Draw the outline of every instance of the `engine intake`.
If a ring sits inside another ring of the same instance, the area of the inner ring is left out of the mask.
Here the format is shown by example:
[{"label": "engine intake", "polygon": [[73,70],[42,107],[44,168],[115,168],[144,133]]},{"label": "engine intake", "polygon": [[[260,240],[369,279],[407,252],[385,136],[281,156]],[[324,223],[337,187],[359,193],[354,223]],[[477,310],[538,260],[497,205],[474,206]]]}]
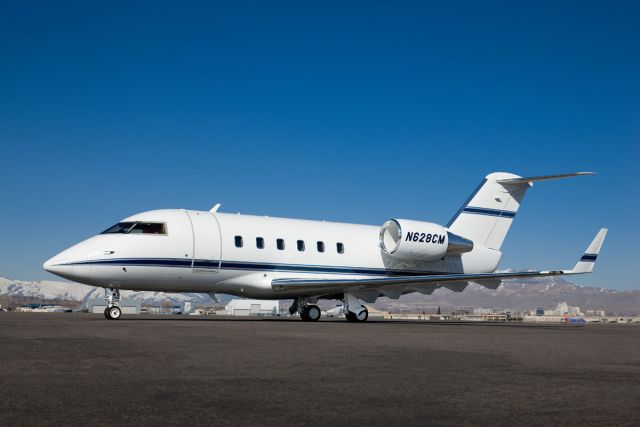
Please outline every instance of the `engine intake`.
[{"label": "engine intake", "polygon": [[390,219],[383,224],[380,233],[380,247],[385,253],[399,259],[428,261],[440,259],[448,255],[459,254],[471,251],[473,247],[473,242],[448,231],[444,227],[433,223],[399,219]]}]

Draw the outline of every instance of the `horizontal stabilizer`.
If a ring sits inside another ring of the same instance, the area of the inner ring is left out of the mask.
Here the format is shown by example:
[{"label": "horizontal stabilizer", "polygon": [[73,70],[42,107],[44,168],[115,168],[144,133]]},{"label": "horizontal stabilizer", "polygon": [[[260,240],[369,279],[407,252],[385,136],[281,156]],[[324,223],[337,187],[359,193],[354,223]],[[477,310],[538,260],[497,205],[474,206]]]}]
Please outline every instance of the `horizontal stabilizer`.
[{"label": "horizontal stabilizer", "polygon": [[565,174],[551,175],[541,176],[527,177],[513,178],[498,180],[497,182],[501,184],[524,184],[542,181],[561,179],[571,177],[590,175],[594,175],[594,172],[579,172],[575,173]]}]

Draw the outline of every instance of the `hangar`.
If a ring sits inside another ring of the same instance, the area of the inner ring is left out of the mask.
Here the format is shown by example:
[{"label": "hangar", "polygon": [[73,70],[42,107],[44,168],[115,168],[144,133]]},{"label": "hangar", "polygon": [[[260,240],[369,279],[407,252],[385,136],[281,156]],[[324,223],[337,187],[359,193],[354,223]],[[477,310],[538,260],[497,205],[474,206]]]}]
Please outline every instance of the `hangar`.
[{"label": "hangar", "polygon": [[232,299],[225,307],[226,314],[237,316],[251,316],[249,315],[258,316],[260,315],[265,316],[276,316],[280,314],[279,305],[280,307],[279,300],[265,300],[243,299]]}]

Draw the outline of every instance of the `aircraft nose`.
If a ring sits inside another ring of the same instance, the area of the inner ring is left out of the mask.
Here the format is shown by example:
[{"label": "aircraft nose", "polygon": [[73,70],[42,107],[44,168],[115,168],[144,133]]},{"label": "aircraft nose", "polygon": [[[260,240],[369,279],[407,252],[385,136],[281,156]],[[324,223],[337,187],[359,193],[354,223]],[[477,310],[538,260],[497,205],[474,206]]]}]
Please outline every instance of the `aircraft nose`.
[{"label": "aircraft nose", "polygon": [[76,282],[87,284],[91,284],[92,278],[92,268],[91,263],[86,262],[92,259],[92,256],[96,251],[95,245],[90,238],[73,246],[61,252],[44,262],[43,267],[46,271],[54,274],[60,277]]},{"label": "aircraft nose", "polygon": [[43,265],[43,269],[49,272],[57,275],[63,277],[67,277],[74,273],[74,267],[71,265],[65,265],[63,259],[58,255],[57,255],[46,261]]}]

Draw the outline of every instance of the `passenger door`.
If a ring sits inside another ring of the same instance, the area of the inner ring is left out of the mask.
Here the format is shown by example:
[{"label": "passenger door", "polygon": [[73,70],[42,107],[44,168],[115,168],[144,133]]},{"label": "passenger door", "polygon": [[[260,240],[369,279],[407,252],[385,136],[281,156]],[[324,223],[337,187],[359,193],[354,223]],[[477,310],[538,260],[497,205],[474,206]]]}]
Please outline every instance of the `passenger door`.
[{"label": "passenger door", "polygon": [[191,221],[194,248],[193,252],[192,267],[192,271],[209,272],[218,272],[220,268],[221,258],[221,241],[219,225],[215,213],[195,211],[186,211]]}]

